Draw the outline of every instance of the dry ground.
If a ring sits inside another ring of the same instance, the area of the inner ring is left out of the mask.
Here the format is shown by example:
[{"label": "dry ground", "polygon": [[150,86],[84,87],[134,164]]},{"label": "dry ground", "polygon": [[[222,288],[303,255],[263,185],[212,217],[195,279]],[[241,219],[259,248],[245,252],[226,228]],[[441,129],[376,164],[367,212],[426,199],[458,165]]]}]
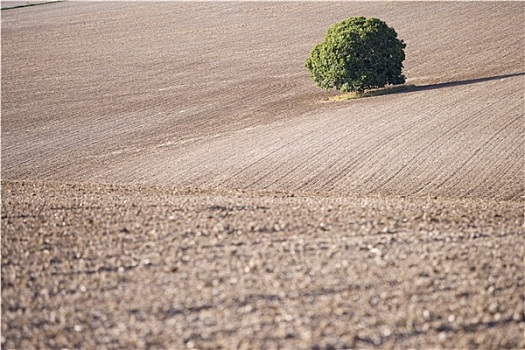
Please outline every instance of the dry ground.
[{"label": "dry ground", "polygon": [[516,348],[524,346],[522,204],[514,202],[460,200],[290,196],[267,193],[213,193],[178,191],[168,188],[136,186],[8,182],[3,184],[2,257],[3,310],[2,325],[7,348],[189,348],[337,348],[380,346],[390,348]]},{"label": "dry ground", "polygon": [[[259,348],[400,347],[525,348],[523,216],[524,118],[524,3],[339,3],[335,2],[251,3],[63,3],[2,11],[2,348],[254,347]],[[325,102],[331,94],[317,90],[302,63],[332,23],[357,14],[385,19],[407,43],[405,73],[416,88],[408,92],[337,103]]]}]

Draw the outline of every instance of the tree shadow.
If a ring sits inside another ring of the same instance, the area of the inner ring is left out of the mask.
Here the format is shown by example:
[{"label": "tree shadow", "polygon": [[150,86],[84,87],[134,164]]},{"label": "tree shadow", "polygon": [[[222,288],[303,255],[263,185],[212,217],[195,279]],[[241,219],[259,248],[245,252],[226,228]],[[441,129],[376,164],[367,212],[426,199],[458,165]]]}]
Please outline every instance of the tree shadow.
[{"label": "tree shadow", "polygon": [[402,93],[418,91],[424,91],[452,87],[473,84],[489,81],[502,79],[520,76],[524,76],[525,72],[521,72],[519,73],[515,73],[499,75],[494,76],[471,79],[450,82],[440,83],[425,85],[417,86],[419,85],[412,85],[407,88],[409,89],[402,90],[398,92]]},{"label": "tree shadow", "polygon": [[421,91],[425,91],[444,88],[473,84],[489,81],[521,76],[525,76],[525,72],[521,72],[517,73],[512,73],[487,77],[439,83],[424,85],[407,84],[395,85],[391,85],[381,88],[369,90],[362,92],[353,92],[345,93],[329,97],[327,100],[335,102],[379,96],[391,94],[399,94],[416,92]]}]

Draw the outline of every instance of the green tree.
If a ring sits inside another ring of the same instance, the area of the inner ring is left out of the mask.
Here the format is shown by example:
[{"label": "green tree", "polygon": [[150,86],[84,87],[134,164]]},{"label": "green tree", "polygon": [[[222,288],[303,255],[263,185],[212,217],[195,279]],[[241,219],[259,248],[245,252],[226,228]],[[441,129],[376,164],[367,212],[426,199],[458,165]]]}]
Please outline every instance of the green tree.
[{"label": "green tree", "polygon": [[398,39],[396,31],[384,22],[376,18],[353,17],[333,25],[326,33],[324,41],[314,47],[305,64],[309,71],[313,80],[323,89],[329,89],[333,88],[346,92],[351,91],[362,92],[368,89],[381,88],[389,84],[404,84],[405,76],[401,74],[405,57],[404,50],[406,45],[402,40]]}]

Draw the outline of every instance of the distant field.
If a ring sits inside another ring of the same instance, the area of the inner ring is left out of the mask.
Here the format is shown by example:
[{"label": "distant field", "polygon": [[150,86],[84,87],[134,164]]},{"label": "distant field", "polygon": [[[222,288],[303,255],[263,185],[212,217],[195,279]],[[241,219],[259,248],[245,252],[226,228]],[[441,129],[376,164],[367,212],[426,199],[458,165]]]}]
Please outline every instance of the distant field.
[{"label": "distant field", "polygon": [[[320,3],[213,4],[183,3],[64,4],[48,5],[3,14],[2,129],[2,175],[4,179],[159,183],[179,186],[316,191],[343,193],[456,196],[516,199],[523,193],[524,40],[522,31],[523,3],[437,4],[382,3],[364,4]],[[409,82],[422,88],[413,92],[335,104],[321,103],[328,95],[314,87],[303,64],[311,48],[320,41],[330,23],[354,15],[378,16],[394,27],[407,44],[405,71]]]},{"label": "distant field", "polygon": [[[2,102],[1,119],[2,231],[2,348],[59,347],[228,347],[401,347],[524,348],[525,320],[523,316],[523,237],[525,73],[524,2],[234,2],[63,2],[2,11]],[[331,24],[356,15],[379,17],[393,27],[407,44],[404,74],[415,87],[399,93],[342,102],[327,101],[335,92],[320,91],[311,80],[303,62]]]}]

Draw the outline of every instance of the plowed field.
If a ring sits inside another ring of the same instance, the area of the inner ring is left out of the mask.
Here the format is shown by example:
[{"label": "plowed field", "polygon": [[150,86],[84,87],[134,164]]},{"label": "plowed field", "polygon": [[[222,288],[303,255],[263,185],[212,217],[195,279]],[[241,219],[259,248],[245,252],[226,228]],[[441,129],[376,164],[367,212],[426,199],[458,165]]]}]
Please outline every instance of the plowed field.
[{"label": "plowed field", "polygon": [[[2,11],[2,340],[2,348],[246,347],[251,348],[410,347],[525,348],[523,213],[524,178],[525,6],[523,2],[444,3],[348,2],[228,2],[90,3],[65,2]],[[407,44],[404,74],[414,87],[403,92],[342,102],[327,101],[334,93],[315,88],[303,63],[331,24],[351,16],[379,17],[393,27]]]}]

